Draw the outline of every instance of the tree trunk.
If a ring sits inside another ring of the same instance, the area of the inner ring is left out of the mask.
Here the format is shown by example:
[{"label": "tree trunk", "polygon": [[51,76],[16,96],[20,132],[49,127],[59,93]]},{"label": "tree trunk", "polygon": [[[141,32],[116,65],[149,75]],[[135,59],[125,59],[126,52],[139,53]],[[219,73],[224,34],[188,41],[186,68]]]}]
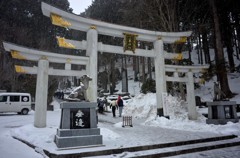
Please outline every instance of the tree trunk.
[{"label": "tree trunk", "polygon": [[227,51],[228,55],[228,59],[230,70],[230,71],[232,74],[235,70],[235,64],[233,56],[233,55],[232,40],[229,35],[228,33],[228,36],[225,37],[227,38],[226,41]]},{"label": "tree trunk", "polygon": [[134,57],[135,59],[135,63],[134,76],[134,81],[139,81],[139,77],[138,79],[139,75],[139,57]]},{"label": "tree trunk", "polygon": [[202,26],[201,33],[202,31],[202,41],[203,49],[205,57],[205,63],[207,64],[211,64],[211,62],[209,50],[209,46],[207,34],[207,30],[206,30],[205,26]]},{"label": "tree trunk", "polygon": [[215,32],[216,49],[215,53],[216,59],[216,68],[218,79],[220,82],[221,89],[226,96],[227,97],[232,97],[232,93],[229,88],[228,80],[227,75],[224,58],[222,42],[221,34],[220,29],[219,22],[219,18],[217,13],[216,0],[209,0],[210,5],[212,8],[213,12],[213,16]]},{"label": "tree trunk", "polygon": [[133,63],[133,71],[135,71],[136,67],[136,56],[134,56],[132,57]]},{"label": "tree trunk", "polygon": [[126,56],[125,56],[121,59],[123,59],[122,64],[122,69],[121,73],[122,75],[121,74],[122,78],[122,92],[128,92],[128,78],[127,67]]},{"label": "tree trunk", "polygon": [[151,59],[149,56],[147,59],[148,65],[148,69],[149,79],[152,80],[152,72]]},{"label": "tree trunk", "polygon": [[[233,18],[235,22],[236,29],[237,35],[236,34],[237,38],[237,41],[236,39],[237,43],[236,42],[237,51],[235,52],[240,53],[240,27],[239,23],[240,23],[239,17],[237,13],[233,12]],[[239,54],[236,56],[239,57]]]},{"label": "tree trunk", "polygon": [[145,57],[141,57],[142,59],[142,83],[145,83],[146,79],[145,74]]},{"label": "tree trunk", "polygon": [[110,94],[112,95],[114,92],[116,83],[115,74],[116,74],[115,71],[115,57],[112,57],[110,62],[111,64],[110,68],[111,66],[111,71],[110,86]]},{"label": "tree trunk", "polygon": [[234,42],[236,54],[237,59],[240,59],[239,56],[239,49],[237,37],[236,33],[235,32],[233,38],[234,36]]},{"label": "tree trunk", "polygon": [[230,71],[232,74],[235,70],[235,65],[233,55],[233,49],[232,44],[233,40],[232,31],[233,33],[231,26],[230,27],[230,23],[229,19],[230,20],[228,15],[229,15],[227,11],[225,11],[222,13],[222,17],[223,21],[222,23],[223,35],[226,47],[227,47],[228,60]]},{"label": "tree trunk", "polygon": [[199,43],[198,47],[199,45],[199,54],[200,60],[200,64],[203,64],[203,59],[202,46],[201,38],[201,34],[199,31],[199,38],[198,39]]},{"label": "tree trunk", "polygon": [[188,38],[187,40],[188,46],[188,50],[189,58],[188,58],[190,62],[191,60],[190,65],[192,65],[192,60],[191,56],[192,48],[192,42],[191,38]]},{"label": "tree trunk", "polygon": [[136,63],[137,60],[135,59],[138,57],[134,56],[133,57],[133,65],[134,77],[134,81],[136,81],[137,75],[136,66],[137,68]]},{"label": "tree trunk", "polygon": [[199,40],[198,39],[196,40],[197,44],[197,50],[198,60],[198,64],[200,64],[200,53],[199,49],[200,51],[199,44]]}]

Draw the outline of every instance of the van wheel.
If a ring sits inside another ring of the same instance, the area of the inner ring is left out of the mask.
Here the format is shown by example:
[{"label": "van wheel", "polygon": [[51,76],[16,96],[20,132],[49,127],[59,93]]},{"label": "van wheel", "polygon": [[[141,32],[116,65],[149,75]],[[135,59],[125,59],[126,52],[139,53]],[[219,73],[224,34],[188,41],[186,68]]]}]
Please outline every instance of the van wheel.
[{"label": "van wheel", "polygon": [[22,109],[21,114],[23,115],[27,115],[29,111],[28,109]]}]

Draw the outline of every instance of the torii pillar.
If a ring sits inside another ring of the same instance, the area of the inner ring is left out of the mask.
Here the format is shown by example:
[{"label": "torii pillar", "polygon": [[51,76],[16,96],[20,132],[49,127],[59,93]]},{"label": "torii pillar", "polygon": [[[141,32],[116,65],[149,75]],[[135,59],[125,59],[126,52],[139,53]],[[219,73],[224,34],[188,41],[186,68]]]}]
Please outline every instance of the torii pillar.
[{"label": "torii pillar", "polygon": [[91,26],[87,33],[87,44],[86,55],[89,56],[89,64],[87,65],[88,67],[86,68],[89,73],[89,74],[92,79],[89,83],[89,86],[87,90],[87,96],[88,96],[87,100],[91,102],[96,102],[97,100],[97,72],[98,58],[97,60],[98,54],[97,50],[98,38],[98,34],[95,26]]},{"label": "torii pillar", "polygon": [[156,87],[156,91],[157,109],[157,115],[161,116],[166,115],[163,108],[163,100],[162,93],[166,92],[166,87],[165,70],[165,61],[164,56],[163,41],[160,39],[159,39],[154,42],[154,47],[155,55],[156,55],[154,60],[155,66],[155,75]]},{"label": "torii pillar", "polygon": [[188,107],[187,105],[188,111],[188,118],[191,120],[197,120],[197,117],[196,102],[194,91],[194,83],[193,72],[190,70],[187,74],[188,78],[188,82],[186,83],[187,91],[187,99]]},{"label": "torii pillar", "polygon": [[35,98],[36,98],[35,105],[34,124],[34,126],[38,128],[42,128],[46,127],[46,123],[47,105],[48,87],[48,76],[49,62],[46,57],[42,57],[38,62],[37,79],[37,84]]}]

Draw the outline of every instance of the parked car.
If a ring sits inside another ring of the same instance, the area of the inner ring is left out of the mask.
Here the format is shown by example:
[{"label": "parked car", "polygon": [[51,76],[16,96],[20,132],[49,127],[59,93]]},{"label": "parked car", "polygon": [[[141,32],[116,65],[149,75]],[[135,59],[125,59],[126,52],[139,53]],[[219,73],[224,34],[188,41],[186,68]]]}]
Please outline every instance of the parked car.
[{"label": "parked car", "polygon": [[123,101],[123,104],[125,105],[129,104],[128,103],[132,98],[129,96],[124,96],[122,97],[121,97]]},{"label": "parked car", "polygon": [[0,93],[0,112],[17,112],[18,114],[27,115],[30,110],[31,110],[31,95],[28,93]]},{"label": "parked car", "polygon": [[110,102],[113,100],[117,100],[118,99],[118,95],[111,95],[107,96],[107,101]]},{"label": "parked car", "polygon": [[[107,97],[107,103],[108,101],[109,105],[112,100],[117,100],[118,99],[118,95],[110,95],[108,96]],[[132,98],[129,96],[121,96],[121,97],[123,101],[124,105],[127,105],[128,103]]]}]

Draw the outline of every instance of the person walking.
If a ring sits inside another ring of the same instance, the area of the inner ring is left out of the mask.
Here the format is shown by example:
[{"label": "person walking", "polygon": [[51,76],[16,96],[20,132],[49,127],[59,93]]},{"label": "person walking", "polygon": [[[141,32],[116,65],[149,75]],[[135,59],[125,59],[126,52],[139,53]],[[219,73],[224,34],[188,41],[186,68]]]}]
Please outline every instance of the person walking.
[{"label": "person walking", "polygon": [[99,99],[98,106],[98,112],[102,114],[104,110],[104,101]]},{"label": "person walking", "polygon": [[123,116],[122,115],[122,111],[123,107],[124,106],[123,101],[120,96],[118,96],[117,103],[117,105],[119,109],[119,117]]},{"label": "person walking", "polygon": [[116,100],[112,100],[110,103],[110,108],[112,109],[113,117],[117,117],[116,116],[115,112],[118,107],[117,106]]}]

